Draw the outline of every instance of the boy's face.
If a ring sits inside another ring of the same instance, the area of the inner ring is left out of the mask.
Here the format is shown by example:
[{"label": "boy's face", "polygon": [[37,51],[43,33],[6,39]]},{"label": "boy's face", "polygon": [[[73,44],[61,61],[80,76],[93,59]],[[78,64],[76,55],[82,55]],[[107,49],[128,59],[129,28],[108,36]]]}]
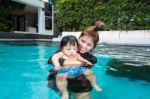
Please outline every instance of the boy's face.
[{"label": "boy's face", "polygon": [[66,57],[71,57],[76,55],[77,53],[77,49],[78,51],[77,43],[74,47],[74,45],[70,45],[69,42],[65,47],[64,45],[62,52],[63,50],[64,55],[68,56]]}]

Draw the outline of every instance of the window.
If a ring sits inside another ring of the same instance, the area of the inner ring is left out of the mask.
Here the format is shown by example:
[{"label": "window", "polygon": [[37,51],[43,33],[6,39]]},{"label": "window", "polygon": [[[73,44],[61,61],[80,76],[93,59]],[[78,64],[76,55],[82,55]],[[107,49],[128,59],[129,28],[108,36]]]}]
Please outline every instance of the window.
[{"label": "window", "polygon": [[52,30],[52,5],[48,3],[45,3],[45,26],[46,30]]}]

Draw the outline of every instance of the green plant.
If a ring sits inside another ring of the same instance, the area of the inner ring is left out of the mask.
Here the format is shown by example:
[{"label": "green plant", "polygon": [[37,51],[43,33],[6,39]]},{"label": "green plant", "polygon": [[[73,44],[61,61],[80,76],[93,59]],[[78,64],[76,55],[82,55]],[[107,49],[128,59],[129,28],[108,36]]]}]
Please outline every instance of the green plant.
[{"label": "green plant", "polygon": [[59,27],[63,27],[63,30],[76,31],[81,30],[83,27],[91,25],[97,20],[104,20],[106,23],[106,28],[105,26],[104,30],[145,30],[150,29],[150,24],[149,26],[150,20],[150,10],[149,12],[150,6],[150,1],[148,0],[56,0],[55,4],[56,4],[57,13],[56,14],[59,20],[58,19],[58,23],[57,23]]}]

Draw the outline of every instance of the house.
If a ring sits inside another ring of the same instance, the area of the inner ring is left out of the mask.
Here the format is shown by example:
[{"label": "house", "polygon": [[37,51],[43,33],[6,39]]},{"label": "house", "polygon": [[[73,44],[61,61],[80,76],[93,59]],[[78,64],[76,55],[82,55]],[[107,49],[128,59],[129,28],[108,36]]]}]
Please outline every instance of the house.
[{"label": "house", "polygon": [[15,32],[23,32],[27,33],[26,32],[43,34],[54,35],[54,16],[53,12],[54,8],[52,4],[51,0],[12,0],[12,2],[16,2],[21,4],[24,5],[24,9],[23,10],[18,9],[14,9],[11,15],[12,17],[13,24],[15,25]]}]

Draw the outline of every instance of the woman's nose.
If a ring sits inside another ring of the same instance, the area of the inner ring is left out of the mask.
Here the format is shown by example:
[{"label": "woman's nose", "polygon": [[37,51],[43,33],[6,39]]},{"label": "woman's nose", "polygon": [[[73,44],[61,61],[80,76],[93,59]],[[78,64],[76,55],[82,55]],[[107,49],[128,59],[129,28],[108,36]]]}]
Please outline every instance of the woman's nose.
[{"label": "woman's nose", "polygon": [[85,48],[86,46],[85,42],[83,45],[82,43],[82,47]]}]

